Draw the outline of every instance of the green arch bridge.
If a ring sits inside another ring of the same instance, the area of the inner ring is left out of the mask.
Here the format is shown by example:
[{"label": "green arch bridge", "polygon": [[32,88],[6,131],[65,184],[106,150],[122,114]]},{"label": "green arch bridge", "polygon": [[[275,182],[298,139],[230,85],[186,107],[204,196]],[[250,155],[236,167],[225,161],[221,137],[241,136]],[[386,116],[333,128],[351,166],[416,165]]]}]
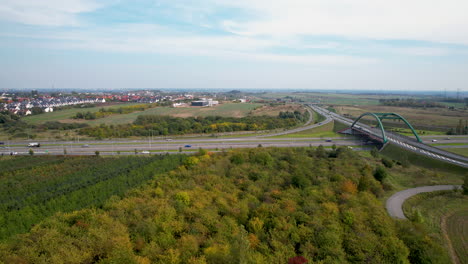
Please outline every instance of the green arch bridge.
[{"label": "green arch bridge", "polygon": [[402,120],[409,128],[412,132],[416,138],[417,141],[422,143],[422,141],[415,130],[407,120],[400,115],[395,113],[373,113],[367,112],[358,117],[352,124],[350,128],[353,129],[353,128],[358,121],[362,118],[366,116],[370,116],[374,117],[377,121],[382,134],[383,144],[387,143],[388,141],[382,121],[382,120],[386,119],[395,120]]}]

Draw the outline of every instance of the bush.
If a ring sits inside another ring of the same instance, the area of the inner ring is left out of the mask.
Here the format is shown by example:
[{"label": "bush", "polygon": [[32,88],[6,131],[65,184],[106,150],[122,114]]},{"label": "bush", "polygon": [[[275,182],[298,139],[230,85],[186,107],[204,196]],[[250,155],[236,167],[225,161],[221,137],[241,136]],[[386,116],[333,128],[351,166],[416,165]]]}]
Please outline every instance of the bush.
[{"label": "bush", "polygon": [[464,182],[462,186],[463,193],[464,195],[468,195],[468,174],[466,174],[464,180]]},{"label": "bush", "polygon": [[370,152],[370,153],[374,158],[378,158],[380,155],[380,154],[377,148],[375,146]]},{"label": "bush", "polygon": [[385,157],[381,159],[382,164],[386,167],[388,168],[392,168],[393,166],[393,161],[388,158]]},{"label": "bush", "polygon": [[375,169],[374,174],[374,178],[379,181],[382,182],[388,175],[388,173],[384,167],[380,166],[379,166]]}]

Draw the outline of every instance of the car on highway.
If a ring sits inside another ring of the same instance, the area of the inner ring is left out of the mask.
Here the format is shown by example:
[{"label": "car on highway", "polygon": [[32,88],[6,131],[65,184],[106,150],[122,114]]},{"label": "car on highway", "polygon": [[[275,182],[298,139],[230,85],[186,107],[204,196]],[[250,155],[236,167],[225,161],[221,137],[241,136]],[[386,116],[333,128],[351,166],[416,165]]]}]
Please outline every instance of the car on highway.
[{"label": "car on highway", "polygon": [[84,148],[88,148],[90,146],[87,144],[85,144],[80,147]]},{"label": "car on highway", "polygon": [[41,146],[40,143],[34,142],[32,142],[28,144],[28,147],[40,147]]},{"label": "car on highway", "polygon": [[172,141],[172,139],[166,139],[166,141]]},{"label": "car on highway", "polygon": [[331,139],[327,139],[327,140],[324,141],[326,142],[332,142],[332,140]]},{"label": "car on highway", "polygon": [[150,154],[150,152],[148,151],[143,151],[140,153],[145,154]]},{"label": "car on highway", "polygon": [[188,148],[193,147],[190,145],[186,145],[183,147]]},{"label": "car on highway", "polygon": [[432,139],[432,142],[437,142],[437,140],[436,139]]},{"label": "car on highway", "polygon": [[0,145],[4,145],[5,143],[4,142],[0,142]]}]

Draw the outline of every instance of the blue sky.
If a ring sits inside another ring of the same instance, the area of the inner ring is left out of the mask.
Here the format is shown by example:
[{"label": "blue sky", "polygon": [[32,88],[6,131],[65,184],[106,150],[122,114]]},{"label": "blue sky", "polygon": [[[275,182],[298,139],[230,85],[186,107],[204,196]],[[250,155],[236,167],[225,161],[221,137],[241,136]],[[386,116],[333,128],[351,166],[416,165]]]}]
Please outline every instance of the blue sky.
[{"label": "blue sky", "polygon": [[194,88],[329,89],[412,90],[468,90],[468,1],[464,0],[289,0],[200,0],[196,1],[164,0],[160,1],[140,0],[129,1],[119,0],[2,0],[0,7],[0,88],[143,88]]}]

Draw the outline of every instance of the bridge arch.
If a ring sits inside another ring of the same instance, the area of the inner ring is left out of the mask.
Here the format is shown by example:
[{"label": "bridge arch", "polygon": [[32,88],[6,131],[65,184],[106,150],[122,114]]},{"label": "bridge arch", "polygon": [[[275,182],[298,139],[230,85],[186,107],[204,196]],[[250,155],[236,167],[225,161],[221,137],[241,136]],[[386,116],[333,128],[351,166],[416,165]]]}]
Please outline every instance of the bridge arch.
[{"label": "bridge arch", "polygon": [[382,120],[386,119],[401,120],[408,126],[416,138],[417,142],[422,142],[422,141],[415,130],[411,125],[405,118],[398,114],[394,113],[372,113],[368,112],[363,114],[356,119],[351,126],[351,129],[362,117],[367,116],[373,116],[377,121],[382,133],[383,142],[386,143],[388,141],[386,136],[384,127],[382,123]]}]

